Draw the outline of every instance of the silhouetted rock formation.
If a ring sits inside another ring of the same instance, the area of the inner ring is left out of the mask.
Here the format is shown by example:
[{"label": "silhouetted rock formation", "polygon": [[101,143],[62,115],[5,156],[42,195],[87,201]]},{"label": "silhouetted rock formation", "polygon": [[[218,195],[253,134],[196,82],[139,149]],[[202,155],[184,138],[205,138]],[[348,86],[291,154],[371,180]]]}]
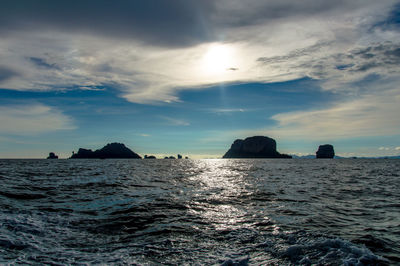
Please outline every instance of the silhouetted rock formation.
[{"label": "silhouetted rock formation", "polygon": [[333,146],[329,144],[324,144],[326,145],[320,145],[317,152],[316,153],[316,158],[334,158],[335,155]]},{"label": "silhouetted rock formation", "polygon": [[170,157],[167,156],[163,158],[166,159],[177,159],[173,156],[168,156]]},{"label": "silhouetted rock formation", "polygon": [[79,148],[78,153],[74,153],[73,151],[73,156],[72,154],[71,158],[95,158],[94,153],[91,149],[89,149]]},{"label": "silhouetted rock formation", "polygon": [[235,140],[230,149],[226,153],[222,158],[293,158],[289,155],[281,154],[276,150],[276,141],[271,138],[263,136],[255,136],[253,137],[249,137],[244,140],[239,139]]},{"label": "silhouetted rock formation", "polygon": [[145,159],[156,159],[156,157],[152,155],[148,156],[149,155],[145,155],[144,158]]},{"label": "silhouetted rock formation", "polygon": [[77,153],[72,153],[74,154],[70,157],[73,159],[93,158],[97,159],[118,158],[124,158],[141,159],[141,157],[121,143],[110,143],[112,144],[108,144],[101,149],[97,150],[93,152],[93,150],[80,148]]},{"label": "silhouetted rock formation", "polygon": [[58,158],[57,154],[56,156],[54,152],[50,152],[48,157],[46,158],[49,159],[58,159]]},{"label": "silhouetted rock formation", "polygon": [[177,157],[178,159],[182,159],[182,155],[178,154]]}]

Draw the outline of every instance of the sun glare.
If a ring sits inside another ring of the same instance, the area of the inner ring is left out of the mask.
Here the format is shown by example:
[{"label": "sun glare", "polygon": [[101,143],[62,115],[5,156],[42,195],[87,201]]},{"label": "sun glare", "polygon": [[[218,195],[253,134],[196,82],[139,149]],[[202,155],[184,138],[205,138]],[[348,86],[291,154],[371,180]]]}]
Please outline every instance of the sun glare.
[{"label": "sun glare", "polygon": [[207,51],[203,58],[203,68],[205,73],[211,75],[221,75],[235,68],[233,60],[233,49],[226,45],[213,45]]}]

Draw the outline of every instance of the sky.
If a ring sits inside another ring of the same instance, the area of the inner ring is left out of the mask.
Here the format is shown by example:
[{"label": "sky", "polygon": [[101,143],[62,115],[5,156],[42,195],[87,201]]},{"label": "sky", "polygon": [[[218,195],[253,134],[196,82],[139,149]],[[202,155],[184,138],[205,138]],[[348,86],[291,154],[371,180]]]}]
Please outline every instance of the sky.
[{"label": "sky", "polygon": [[298,155],[314,154],[320,144],[332,143],[338,156],[383,156],[400,155],[400,1],[346,0],[329,1],[321,0],[294,1],[290,0],[163,0],[129,1],[87,0],[75,1],[57,0],[2,0],[0,4],[0,158],[44,158],[52,151],[65,159],[80,148],[98,149],[111,142],[121,142],[141,155],[152,154],[158,156],[182,154],[194,158],[219,158],[226,152],[235,139],[258,135],[268,136],[276,139],[279,152]]}]

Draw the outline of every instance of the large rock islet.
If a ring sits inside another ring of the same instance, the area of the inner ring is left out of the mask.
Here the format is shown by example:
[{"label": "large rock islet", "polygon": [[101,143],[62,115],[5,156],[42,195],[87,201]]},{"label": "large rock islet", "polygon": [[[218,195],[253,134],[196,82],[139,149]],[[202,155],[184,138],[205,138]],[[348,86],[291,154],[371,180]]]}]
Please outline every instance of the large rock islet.
[{"label": "large rock islet", "polygon": [[293,158],[289,155],[279,153],[276,148],[276,142],[274,139],[264,136],[252,136],[254,137],[249,137],[243,140],[242,139],[238,139],[234,141],[230,148],[225,154],[222,158]]},{"label": "large rock islet", "polygon": [[329,144],[323,144],[325,145],[320,145],[316,153],[316,158],[334,158],[335,154],[334,150],[333,145]]},{"label": "large rock islet", "polygon": [[103,159],[112,158],[117,159],[117,158],[121,159],[125,158],[136,159],[142,159],[139,155],[128,148],[123,144],[121,143],[110,143],[103,147],[103,148],[93,151],[89,149],[86,149],[80,148],[77,153],[73,153],[73,154],[70,159]]}]

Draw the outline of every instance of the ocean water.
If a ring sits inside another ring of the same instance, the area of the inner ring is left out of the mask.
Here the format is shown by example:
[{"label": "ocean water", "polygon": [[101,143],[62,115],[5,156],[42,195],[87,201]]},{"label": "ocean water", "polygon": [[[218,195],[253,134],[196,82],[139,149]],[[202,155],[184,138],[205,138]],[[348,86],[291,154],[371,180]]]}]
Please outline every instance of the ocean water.
[{"label": "ocean water", "polygon": [[323,160],[301,159],[225,159],[221,160],[0,160],[0,264],[42,264],[63,265],[67,264],[160,265],[392,265],[400,263],[400,160],[346,159]]}]

